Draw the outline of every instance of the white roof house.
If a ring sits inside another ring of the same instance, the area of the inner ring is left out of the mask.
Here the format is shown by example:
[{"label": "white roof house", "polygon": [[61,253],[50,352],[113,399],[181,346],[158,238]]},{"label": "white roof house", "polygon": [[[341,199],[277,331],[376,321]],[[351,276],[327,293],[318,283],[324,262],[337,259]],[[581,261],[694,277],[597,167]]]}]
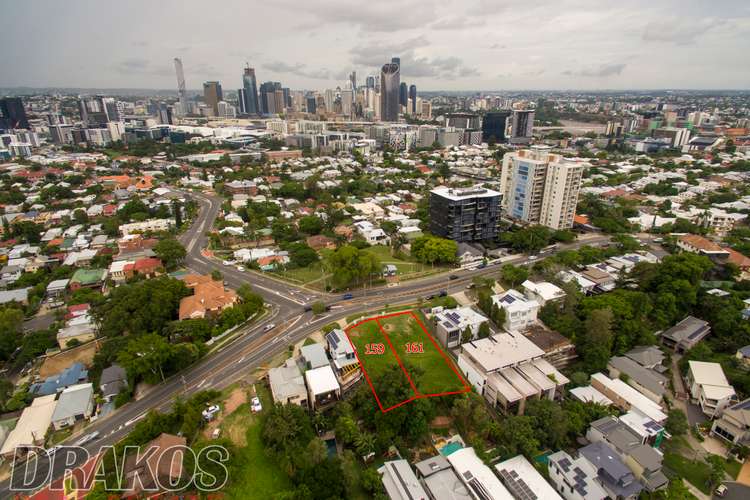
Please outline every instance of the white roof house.
[{"label": "white roof house", "polygon": [[536,322],[538,312],[540,305],[536,300],[528,298],[514,289],[510,289],[500,294],[492,296],[493,305],[496,305],[505,311],[506,316],[503,328],[510,332],[517,332],[522,330]]},{"label": "white roof house", "polygon": [[614,403],[607,397],[599,391],[591,386],[583,386],[570,389],[569,391],[572,396],[583,403],[591,402],[605,406],[610,406]]},{"label": "white roof house", "polygon": [[525,280],[521,285],[524,290],[525,295],[530,299],[532,299],[538,302],[540,306],[544,306],[547,302],[561,299],[565,297],[565,292],[557,286],[549,282],[533,282],[529,280]]},{"label": "white roof house", "polygon": [[456,451],[447,456],[448,460],[469,491],[482,491],[482,497],[491,500],[513,500],[514,498],[488,466],[477,456],[473,448],[467,447]]},{"label": "white roof house", "polygon": [[689,386],[691,397],[697,400],[705,414],[711,417],[718,416],[725,407],[736,398],[736,393],[733,387],[729,383],[720,364],[716,363],[696,361],[689,361],[689,366],[686,380]]},{"label": "white roof house", "polygon": [[624,410],[636,409],[656,422],[661,423],[665,422],[667,418],[660,405],[642,394],[626,383],[619,379],[612,379],[601,373],[596,373],[591,376],[591,385],[596,389],[607,397],[618,407]]},{"label": "white roof house", "polygon": [[534,467],[523,455],[518,455],[514,457],[494,465],[494,467],[503,483],[510,492],[517,498],[533,498],[528,495],[530,491],[536,498],[550,500],[562,499],[555,490]]},{"label": "white roof house", "polygon": [[392,500],[428,500],[429,497],[406,460],[401,459],[392,461],[385,462],[377,471],[382,475],[381,480],[388,496]]},{"label": "white roof house", "polygon": [[333,370],[329,364],[321,367],[305,371],[305,377],[307,384],[309,399],[310,403],[313,408],[326,403],[329,398],[336,398],[340,396],[340,385]]},{"label": "white roof house", "polygon": [[479,327],[489,319],[468,306],[450,309],[437,308],[433,309],[436,325],[436,336],[441,343],[449,348],[459,345],[461,341],[461,336],[467,327],[472,331],[472,339],[477,339]]},{"label": "white roof house", "polygon": [[274,401],[281,404],[293,403],[302,406],[307,406],[307,392],[302,374],[296,362],[290,358],[282,366],[271,368],[268,374],[269,382]]},{"label": "white roof house", "polygon": [[53,426],[57,430],[74,425],[76,421],[90,417],[93,410],[93,396],[94,392],[92,383],[71,385],[62,391],[51,419]]},{"label": "white roof house", "polygon": [[15,427],[8,435],[0,451],[0,455],[6,456],[14,453],[16,448],[43,444],[47,430],[52,420],[52,416],[57,405],[56,394],[52,394],[46,396],[35,398],[30,406],[24,409]]}]

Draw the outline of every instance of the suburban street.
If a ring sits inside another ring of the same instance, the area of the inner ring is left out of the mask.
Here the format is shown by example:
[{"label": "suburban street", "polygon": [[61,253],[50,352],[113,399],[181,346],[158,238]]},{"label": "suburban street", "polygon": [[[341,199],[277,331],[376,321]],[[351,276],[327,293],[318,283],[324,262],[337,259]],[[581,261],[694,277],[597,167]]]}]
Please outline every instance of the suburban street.
[{"label": "suburban street", "polygon": [[[444,290],[449,294],[462,292],[475,276],[497,277],[500,266],[494,265],[481,269],[453,271],[459,277],[450,281],[446,273],[419,280],[407,281],[395,287],[380,286],[353,292],[354,299],[341,300],[341,295],[336,295],[312,292],[253,272],[242,272],[233,267],[224,266],[201,253],[207,242],[206,233],[210,230],[221,209],[221,198],[196,193],[193,197],[200,205],[200,211],[190,228],[179,237],[187,251],[185,266],[194,271],[206,274],[217,268],[221,271],[228,286],[235,289],[247,282],[266,302],[269,311],[260,321],[241,327],[227,343],[180,373],[153,387],[137,400],[130,402],[103,419],[94,421],[85,428],[85,433],[99,432],[99,438],[84,447],[93,455],[102,446],[112,445],[125,437],[135,423],[151,410],[168,411],[176,396],[189,396],[205,389],[221,389],[249,375],[266,362],[295,343],[315,332],[328,323],[342,319],[358,312],[366,312],[388,304],[412,303],[422,297]],[[600,244],[610,239],[604,235],[596,235],[567,245],[561,245],[555,250],[574,249],[584,245]],[[303,307],[319,299],[331,307],[330,311],[317,317]],[[51,478],[59,477],[65,470],[64,454],[58,454]],[[528,264],[528,256],[516,255],[506,259],[503,263]],[[8,480],[0,484],[0,497],[7,498],[12,494]],[[70,445],[82,436],[78,433],[62,443]],[[39,469],[44,477],[50,463],[40,463]],[[77,457],[76,466],[82,463],[81,457]],[[266,329],[269,324],[277,326]]]}]

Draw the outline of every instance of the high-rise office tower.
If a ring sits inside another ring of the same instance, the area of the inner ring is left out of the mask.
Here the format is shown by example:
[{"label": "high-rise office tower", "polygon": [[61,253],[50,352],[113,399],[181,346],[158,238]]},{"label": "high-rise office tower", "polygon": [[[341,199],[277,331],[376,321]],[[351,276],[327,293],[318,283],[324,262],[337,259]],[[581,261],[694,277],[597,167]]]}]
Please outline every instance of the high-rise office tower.
[{"label": "high-rise office tower", "polygon": [[500,215],[501,193],[492,190],[479,187],[456,189],[442,186],[432,190],[430,194],[430,230],[434,235],[460,242],[494,240],[498,234],[498,223]]},{"label": "high-rise office tower", "polygon": [[238,106],[237,108],[240,114],[247,114],[247,99],[246,92],[244,88],[237,89],[238,99]]},{"label": "high-rise office tower", "polygon": [[567,159],[558,154],[551,153],[551,147],[536,144],[529,149],[521,150],[506,154],[503,159],[500,183],[500,190],[503,195],[503,208],[509,217],[531,224],[541,224],[556,229],[566,229],[572,227],[583,170],[589,165],[579,160]]},{"label": "high-rise office tower", "polygon": [[213,111],[214,116],[219,116],[218,102],[223,100],[223,95],[221,86],[218,81],[208,81],[203,84],[204,98],[205,104],[210,107]]},{"label": "high-rise office tower", "polygon": [[325,111],[330,114],[334,109],[335,93],[333,89],[326,89],[324,95],[324,99]]},{"label": "high-rise office tower", "polygon": [[398,65],[400,70],[400,57],[392,57],[391,63],[394,64]]},{"label": "high-rise office tower", "polygon": [[341,91],[341,100],[342,114],[348,117],[352,117],[353,107],[353,90],[349,89],[345,89]]},{"label": "high-rise office tower", "polygon": [[380,119],[383,121],[398,121],[399,111],[400,68],[399,63],[385,63],[381,70],[380,103]]},{"label": "high-rise office tower", "polygon": [[186,92],[186,86],[182,62],[180,58],[174,58],[174,62],[177,80],[178,88],[178,92],[179,114],[183,115],[188,113],[189,109],[188,108]]},{"label": "high-rise office tower", "polygon": [[288,108],[292,107],[292,103],[291,94],[290,88],[286,87],[284,87],[283,89],[282,87],[283,99],[283,106],[284,108]]},{"label": "high-rise office tower", "polygon": [[306,97],[306,105],[307,113],[314,114],[315,114],[317,110],[317,106],[316,99],[315,95],[311,95]]},{"label": "high-rise office tower", "polygon": [[506,138],[506,131],[508,119],[511,115],[511,111],[499,111],[495,112],[489,112],[485,114],[482,124],[482,140],[488,143],[492,140],[496,142],[504,142]]},{"label": "high-rise office tower", "polygon": [[260,113],[260,109],[258,99],[258,93],[256,77],[254,68],[249,67],[246,63],[243,76],[244,102],[245,113],[247,114],[256,115]]},{"label": "high-rise office tower", "polygon": [[157,107],[157,115],[161,124],[170,125],[173,123],[172,114],[172,110],[166,103],[160,102]]},{"label": "high-rise office tower", "polygon": [[372,76],[367,76],[366,81],[366,88],[371,89],[373,89],[375,86],[375,78]]},{"label": "high-rise office tower", "polygon": [[107,123],[121,121],[120,110],[116,101],[114,98],[101,96],[85,97],[80,99],[78,105],[81,119],[85,126],[91,128],[99,128],[106,127]]},{"label": "high-rise office tower", "polygon": [[402,106],[407,106],[408,100],[408,87],[406,83],[405,82],[401,82],[399,88],[399,104]]},{"label": "high-rise office tower", "polygon": [[409,98],[411,101],[411,108],[409,111],[412,115],[416,115],[417,92],[417,88],[416,85],[412,84],[409,88]]},{"label": "high-rise office tower", "polygon": [[529,143],[532,137],[535,112],[534,110],[513,110],[512,127],[512,133],[510,142],[515,143]]},{"label": "high-rise office tower", "polygon": [[354,90],[356,90],[357,86],[356,81],[356,71],[352,71],[349,76],[349,80],[351,84],[351,88]]},{"label": "high-rise office tower", "polygon": [[0,119],[0,128],[11,129],[26,129],[30,128],[23,104],[22,99],[17,97],[10,97],[8,98],[0,99],[0,111],[2,115]]}]

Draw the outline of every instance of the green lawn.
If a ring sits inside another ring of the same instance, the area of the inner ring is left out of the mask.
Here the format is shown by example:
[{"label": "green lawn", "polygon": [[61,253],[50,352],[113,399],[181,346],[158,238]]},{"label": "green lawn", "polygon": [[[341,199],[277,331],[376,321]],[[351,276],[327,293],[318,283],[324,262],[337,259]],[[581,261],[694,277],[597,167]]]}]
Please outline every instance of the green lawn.
[{"label": "green lawn", "polygon": [[[260,419],[256,416],[249,416],[249,406],[243,404],[234,414],[244,412],[240,416],[247,427],[246,434],[246,446],[239,449],[238,454],[232,459],[233,465],[230,471],[230,482],[224,493],[226,499],[261,500],[272,498],[278,494],[292,489],[293,485],[287,475],[266,452],[261,432]],[[269,408],[273,403],[269,392],[258,384],[258,394],[264,408]],[[221,424],[223,429],[228,423],[229,418]]]},{"label": "green lawn", "polygon": [[710,490],[708,484],[710,473],[710,467],[705,463],[700,460],[692,460],[672,451],[665,451],[663,465],[678,477],[684,478],[704,493],[709,494]]},{"label": "green lawn", "polygon": [[[359,357],[371,380],[377,380],[380,373],[401,362],[414,383],[418,395],[428,395],[465,390],[464,385],[448,363],[452,363],[449,358],[438,350],[422,329],[413,316],[405,314],[394,317],[368,321],[350,330],[349,334],[353,341]],[[367,354],[367,344],[384,344],[385,352],[381,354]],[[386,408],[401,401],[380,400],[381,405]],[[386,332],[390,345],[383,334],[380,327]],[[376,381],[374,384],[376,392],[380,398]],[[407,384],[409,379],[404,374],[404,379]]]}]

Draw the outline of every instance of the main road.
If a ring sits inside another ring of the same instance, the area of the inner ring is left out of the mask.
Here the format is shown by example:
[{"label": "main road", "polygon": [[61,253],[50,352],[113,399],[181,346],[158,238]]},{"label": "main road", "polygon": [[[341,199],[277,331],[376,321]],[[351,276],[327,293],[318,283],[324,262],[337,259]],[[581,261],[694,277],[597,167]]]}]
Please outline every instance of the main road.
[{"label": "main road", "polygon": [[[234,267],[224,266],[203,254],[207,241],[207,236],[220,212],[222,199],[215,195],[190,194],[200,205],[200,211],[190,227],[179,238],[187,250],[185,264],[195,272],[206,273],[219,269],[228,285],[233,288],[248,284],[263,297],[268,307],[268,313],[259,321],[239,329],[230,340],[191,366],[150,389],[137,400],[128,403],[106,417],[91,422],[85,429],[85,433],[99,432],[99,438],[84,447],[93,455],[101,446],[112,445],[124,438],[136,423],[152,410],[168,411],[176,397],[186,397],[207,389],[220,389],[246,377],[282,351],[331,322],[384,306],[413,302],[419,298],[445,290],[450,294],[463,290],[476,276],[491,276],[499,272],[499,265],[480,269],[455,271],[456,278],[451,280],[444,274],[401,284],[395,287],[381,287],[355,292],[351,300],[339,300],[338,296],[311,291],[253,272],[243,272]],[[319,299],[332,307],[322,316],[315,316],[304,307]],[[608,240],[607,236],[595,236],[584,241],[562,246],[558,250],[578,248],[584,244],[598,244]],[[64,459],[54,461],[50,478],[60,477],[65,469]],[[7,498],[13,494],[8,480],[0,483],[0,497]],[[38,459],[39,471],[44,478],[50,470],[47,459]],[[519,255],[505,261],[509,263],[525,263],[529,257]],[[81,437],[77,434],[62,444],[71,444]],[[74,465],[81,465],[82,459],[78,458]]]}]

